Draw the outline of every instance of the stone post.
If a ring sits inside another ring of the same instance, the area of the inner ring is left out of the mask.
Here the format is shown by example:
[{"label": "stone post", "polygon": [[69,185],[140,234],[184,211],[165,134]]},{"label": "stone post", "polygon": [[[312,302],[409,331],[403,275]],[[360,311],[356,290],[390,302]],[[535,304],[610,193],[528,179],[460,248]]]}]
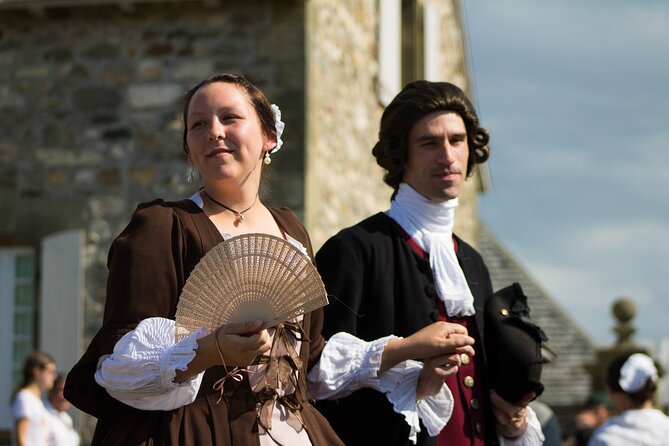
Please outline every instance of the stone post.
[{"label": "stone post", "polygon": [[649,352],[634,342],[633,337],[636,330],[632,322],[636,314],[636,307],[633,301],[629,298],[625,297],[621,297],[612,304],[611,311],[616,320],[613,330],[617,336],[614,346],[598,349],[596,353],[596,359],[594,363],[586,366],[592,377],[592,393],[599,391],[606,392],[605,376],[608,365],[610,361],[619,356],[627,353],[640,352],[648,354]]}]

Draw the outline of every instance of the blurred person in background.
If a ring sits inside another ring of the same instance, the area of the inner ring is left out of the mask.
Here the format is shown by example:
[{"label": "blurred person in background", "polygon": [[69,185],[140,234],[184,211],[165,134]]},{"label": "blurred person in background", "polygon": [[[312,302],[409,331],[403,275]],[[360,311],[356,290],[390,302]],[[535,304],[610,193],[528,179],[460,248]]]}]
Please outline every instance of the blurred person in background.
[{"label": "blurred person in background", "polygon": [[600,427],[596,429],[588,444],[590,446],[626,446],[630,445],[659,446],[669,445],[669,418],[662,412],[654,407],[653,400],[658,387],[659,374],[653,359],[647,355],[642,353],[625,354],[613,360],[608,367],[606,381],[610,398],[619,414],[611,417]]},{"label": "blurred person in background", "polygon": [[49,427],[50,431],[49,442],[49,446],[78,446],[80,443],[80,438],[78,432],[74,429],[72,417],[66,412],[71,408],[71,404],[64,398],[63,391],[65,383],[65,375],[59,374],[56,379],[52,388],[48,391],[46,400],[44,404],[50,415],[49,422]]},{"label": "blurred person in background", "polygon": [[594,392],[588,399],[578,413],[574,416],[574,424],[572,432],[566,442],[566,446],[586,446],[595,430],[607,420],[610,412],[614,407],[605,392]]},{"label": "blurred person in background", "polygon": [[12,398],[12,415],[14,423],[13,440],[17,446],[49,446],[49,415],[42,400],[42,394],[52,388],[57,374],[55,360],[48,354],[43,352],[35,351],[25,359],[23,367],[23,380],[18,390]]},{"label": "blurred person in background", "polygon": [[560,446],[562,443],[562,434],[558,418],[552,408],[547,404],[539,400],[534,400],[528,404],[535,412],[541,426],[544,437],[544,441],[543,446]]}]

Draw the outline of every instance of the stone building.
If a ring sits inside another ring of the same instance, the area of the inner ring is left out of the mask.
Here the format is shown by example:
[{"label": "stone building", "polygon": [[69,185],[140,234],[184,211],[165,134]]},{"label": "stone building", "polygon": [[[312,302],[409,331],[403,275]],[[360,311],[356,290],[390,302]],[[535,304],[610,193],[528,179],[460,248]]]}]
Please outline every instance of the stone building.
[{"label": "stone building", "polygon": [[[3,334],[0,351],[0,401],[8,400],[26,354],[36,347],[52,353],[63,371],[72,366],[100,325],[105,293],[107,251],[114,237],[123,229],[137,203],[155,198],[178,199],[191,195],[197,186],[186,183],[187,166],[182,148],[181,103],[183,92],[198,81],[216,72],[240,72],[255,82],[281,107],[286,127],[284,148],[274,157],[271,187],[264,192],[268,203],[289,206],[304,218],[316,247],[337,230],[373,212],[387,208],[390,194],[371,156],[383,107],[406,82],[416,79],[448,80],[469,91],[467,53],[458,0],[9,0],[0,0],[0,239],[0,324]],[[476,196],[485,185],[485,171],[469,179],[457,221],[458,234],[476,245],[477,223]],[[11,421],[7,405],[0,405],[0,430],[7,431]],[[91,422],[82,422],[85,439]]]}]

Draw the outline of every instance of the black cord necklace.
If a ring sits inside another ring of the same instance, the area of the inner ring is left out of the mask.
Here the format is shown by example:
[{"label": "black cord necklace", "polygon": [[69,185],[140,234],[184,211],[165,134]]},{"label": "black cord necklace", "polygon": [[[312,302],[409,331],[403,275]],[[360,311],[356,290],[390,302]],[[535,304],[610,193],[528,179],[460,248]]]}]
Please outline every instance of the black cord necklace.
[{"label": "black cord necklace", "polygon": [[242,223],[244,220],[244,216],[243,214],[253,208],[257,201],[258,195],[255,196],[254,201],[248,208],[242,211],[237,211],[231,208],[216,200],[209,195],[203,187],[202,191],[211,201],[225,209],[233,213],[237,216],[237,222]]}]

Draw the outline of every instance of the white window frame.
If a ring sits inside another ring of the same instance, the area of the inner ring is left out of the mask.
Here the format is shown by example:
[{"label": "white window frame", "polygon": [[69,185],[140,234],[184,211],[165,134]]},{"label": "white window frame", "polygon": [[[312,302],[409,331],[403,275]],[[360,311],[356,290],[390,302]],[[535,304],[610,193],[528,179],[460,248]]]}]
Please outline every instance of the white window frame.
[{"label": "white window frame", "polygon": [[441,47],[443,37],[441,29],[442,29],[441,19],[438,8],[435,7],[431,1],[426,1],[423,5],[423,27],[424,33],[423,37],[424,65],[424,79],[434,82],[443,81],[441,69],[442,61],[441,57],[442,51]]},{"label": "white window frame", "polygon": [[402,13],[402,9],[401,0],[379,0],[378,61],[378,99],[382,106],[387,106],[402,88],[402,68],[401,64],[402,50],[401,46],[402,38],[401,33],[402,25],[401,21]]}]

